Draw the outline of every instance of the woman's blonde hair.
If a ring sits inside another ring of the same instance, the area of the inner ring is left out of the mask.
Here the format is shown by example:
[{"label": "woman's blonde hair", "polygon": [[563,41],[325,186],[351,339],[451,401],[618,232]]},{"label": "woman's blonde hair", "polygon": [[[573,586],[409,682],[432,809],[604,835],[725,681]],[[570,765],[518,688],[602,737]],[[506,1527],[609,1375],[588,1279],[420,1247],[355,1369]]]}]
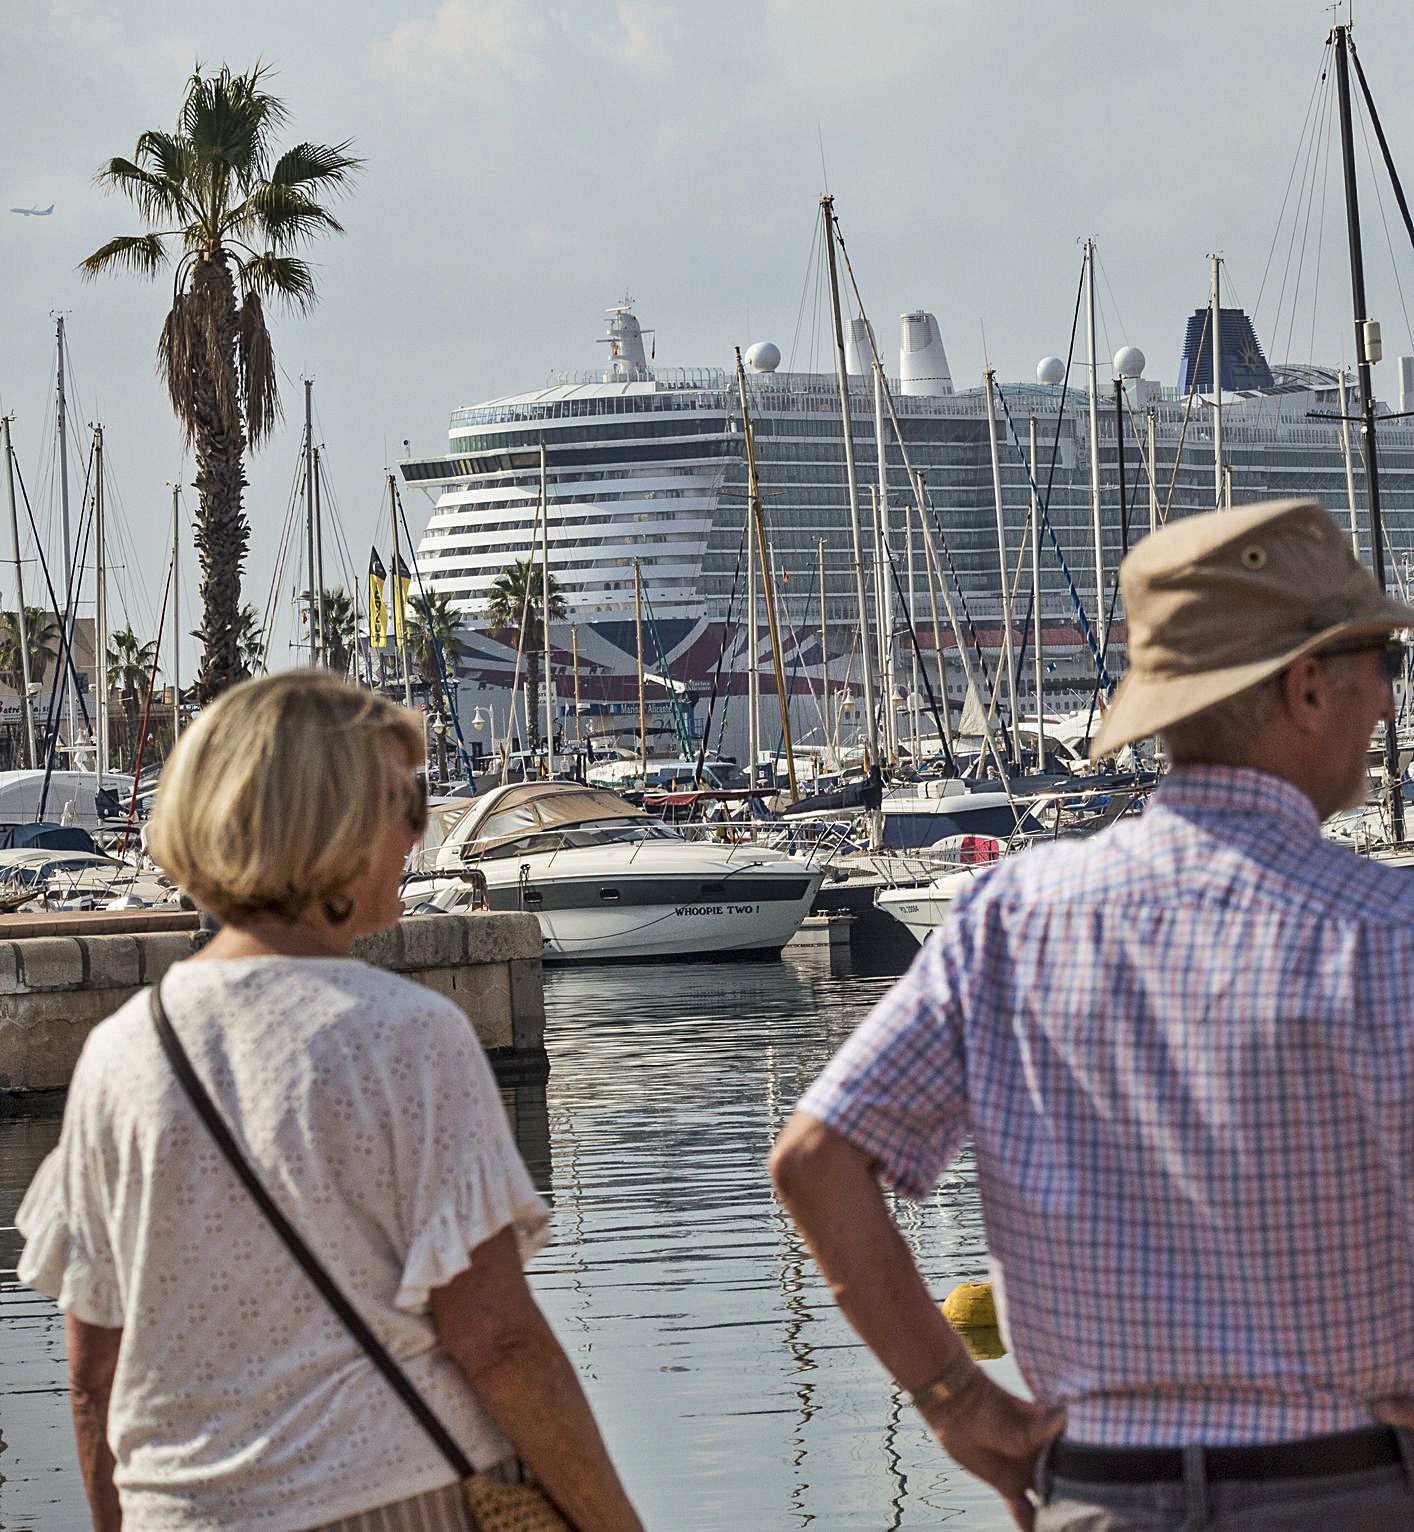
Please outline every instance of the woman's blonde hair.
[{"label": "woman's blonde hair", "polygon": [[229,924],[265,914],[294,920],[315,902],[337,900],[360,877],[389,818],[407,813],[414,788],[411,772],[422,756],[422,732],[415,714],[324,672],[307,668],[239,684],[206,709],[182,737],[163,773],[147,838],[154,861],[198,904]]}]

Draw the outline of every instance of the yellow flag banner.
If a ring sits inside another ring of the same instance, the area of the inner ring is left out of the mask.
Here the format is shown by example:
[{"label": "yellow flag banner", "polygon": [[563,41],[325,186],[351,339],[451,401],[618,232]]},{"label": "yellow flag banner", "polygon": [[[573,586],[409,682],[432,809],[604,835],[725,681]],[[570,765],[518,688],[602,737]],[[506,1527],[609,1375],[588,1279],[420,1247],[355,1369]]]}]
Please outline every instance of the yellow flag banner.
[{"label": "yellow flag banner", "polygon": [[411,576],[400,554],[396,556],[392,587],[391,611],[392,615],[392,629],[395,644],[401,647],[405,640],[404,628],[407,620],[407,599]]},{"label": "yellow flag banner", "polygon": [[374,547],[371,551],[368,576],[369,588],[368,608],[369,612],[369,639],[371,647],[383,649],[387,642],[387,611],[385,601],[386,571]]}]

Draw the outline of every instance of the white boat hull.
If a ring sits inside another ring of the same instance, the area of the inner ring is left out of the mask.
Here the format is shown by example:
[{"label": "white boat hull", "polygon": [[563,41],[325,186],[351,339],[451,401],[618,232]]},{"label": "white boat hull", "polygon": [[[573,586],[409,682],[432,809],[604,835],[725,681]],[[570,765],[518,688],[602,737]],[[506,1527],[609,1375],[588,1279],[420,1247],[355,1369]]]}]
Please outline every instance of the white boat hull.
[{"label": "white boat hull", "polygon": [[876,895],[875,902],[878,907],[906,928],[921,945],[945,917],[953,903],[969,885],[980,869],[964,869],[937,877],[928,884],[917,887],[899,887],[883,889]]},{"label": "white boat hull", "polygon": [[[481,863],[490,909],[534,912],[541,923],[545,963],[668,960],[777,954],[806,918],[824,875],[805,863],[781,857],[762,863],[744,860],[726,868],[706,862],[700,869],[667,868],[651,870],[640,855],[633,870],[609,866],[601,855],[593,857],[596,866],[572,873],[565,863],[582,852],[505,864]],[[475,895],[459,877],[438,881],[430,903],[448,911],[470,906]]]}]

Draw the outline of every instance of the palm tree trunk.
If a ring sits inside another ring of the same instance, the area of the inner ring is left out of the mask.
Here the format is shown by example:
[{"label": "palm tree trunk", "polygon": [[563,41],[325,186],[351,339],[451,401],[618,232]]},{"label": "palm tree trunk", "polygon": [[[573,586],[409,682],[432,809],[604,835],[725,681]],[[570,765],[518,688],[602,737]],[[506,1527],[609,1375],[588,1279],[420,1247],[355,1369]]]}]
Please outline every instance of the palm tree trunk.
[{"label": "palm tree trunk", "polygon": [[[238,399],[236,359],[238,329],[234,286],[223,255],[199,258],[194,270],[191,291],[187,299],[214,333],[215,345],[194,348],[192,385],[195,447],[198,469],[195,484],[201,500],[195,540],[201,571],[200,590],[203,612],[197,634],[203,646],[197,685],[198,699],[205,704],[242,678],[239,646],[242,569],[250,532],[243,510],[245,433],[236,403],[223,410],[220,401]],[[217,367],[224,372],[218,387]]]},{"label": "palm tree trunk", "polygon": [[131,687],[123,695],[124,712],[127,729],[127,756],[130,770],[135,772],[138,749],[138,737],[140,725],[137,694]]},{"label": "palm tree trunk", "polygon": [[528,671],[528,682],[527,691],[528,699],[529,749],[533,752],[538,750],[540,742],[540,653],[533,649],[527,657]]}]

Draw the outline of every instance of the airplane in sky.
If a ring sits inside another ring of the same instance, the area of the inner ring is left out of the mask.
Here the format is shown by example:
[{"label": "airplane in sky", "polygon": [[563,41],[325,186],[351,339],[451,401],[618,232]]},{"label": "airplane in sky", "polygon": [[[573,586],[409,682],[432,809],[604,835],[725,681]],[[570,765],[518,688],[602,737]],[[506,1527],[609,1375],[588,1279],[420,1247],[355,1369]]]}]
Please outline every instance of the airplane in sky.
[{"label": "airplane in sky", "polygon": [[50,216],[54,210],[54,204],[50,204],[47,208],[41,209],[34,207],[25,208],[17,207],[10,207],[11,212],[22,216],[45,217]]}]

